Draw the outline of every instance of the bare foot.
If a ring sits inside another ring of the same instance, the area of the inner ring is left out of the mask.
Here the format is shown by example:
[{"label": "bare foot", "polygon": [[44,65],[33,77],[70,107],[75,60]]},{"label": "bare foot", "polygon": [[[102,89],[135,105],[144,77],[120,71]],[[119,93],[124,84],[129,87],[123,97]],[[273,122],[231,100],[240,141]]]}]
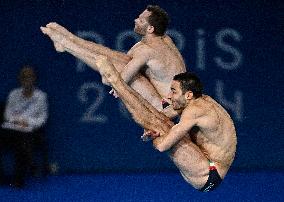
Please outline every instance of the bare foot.
[{"label": "bare foot", "polygon": [[72,37],[73,35],[72,33],[67,30],[67,29],[55,22],[50,22],[52,23],[49,23],[45,26],[54,30],[55,30],[63,35],[68,37]]},{"label": "bare foot", "polygon": [[62,42],[64,41],[64,37],[60,34],[54,30],[50,28],[44,27],[40,27],[40,28],[42,32],[43,33],[48,36],[49,36],[52,41],[53,41],[55,49],[56,49],[56,51],[60,52],[64,52],[65,50],[65,48]]},{"label": "bare foot", "polygon": [[65,47],[61,44],[57,42],[54,42],[54,46],[57,52],[64,52],[65,51]]}]

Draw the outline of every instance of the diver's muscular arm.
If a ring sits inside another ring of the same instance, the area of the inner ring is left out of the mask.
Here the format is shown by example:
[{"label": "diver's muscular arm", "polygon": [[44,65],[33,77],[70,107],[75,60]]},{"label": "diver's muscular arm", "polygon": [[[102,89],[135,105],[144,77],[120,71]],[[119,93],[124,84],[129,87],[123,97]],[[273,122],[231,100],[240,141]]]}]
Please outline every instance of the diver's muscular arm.
[{"label": "diver's muscular arm", "polygon": [[158,137],[153,140],[153,144],[155,148],[161,152],[165,151],[169,149],[178,142],[186,135],[187,135],[191,128],[195,125],[196,125],[199,118],[200,117],[195,114],[199,111],[192,107],[190,110],[186,109],[184,111],[178,124],[174,125],[169,131],[168,134]]},{"label": "diver's muscular arm", "polygon": [[141,45],[139,48],[135,49],[135,50],[132,55],[132,59],[129,62],[124,68],[121,73],[121,76],[123,80],[127,83],[130,82],[147,63],[150,59],[152,51],[145,45]]}]

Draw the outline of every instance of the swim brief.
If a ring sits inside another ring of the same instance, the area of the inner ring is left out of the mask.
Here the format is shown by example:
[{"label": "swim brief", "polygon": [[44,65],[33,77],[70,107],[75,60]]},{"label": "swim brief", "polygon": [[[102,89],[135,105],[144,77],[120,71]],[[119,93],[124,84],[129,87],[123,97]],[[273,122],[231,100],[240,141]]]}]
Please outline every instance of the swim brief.
[{"label": "swim brief", "polygon": [[222,179],[219,174],[216,168],[214,163],[210,161],[209,162],[209,176],[207,181],[203,188],[202,188],[198,191],[207,192],[211,191],[213,190],[219,186],[222,181]]}]

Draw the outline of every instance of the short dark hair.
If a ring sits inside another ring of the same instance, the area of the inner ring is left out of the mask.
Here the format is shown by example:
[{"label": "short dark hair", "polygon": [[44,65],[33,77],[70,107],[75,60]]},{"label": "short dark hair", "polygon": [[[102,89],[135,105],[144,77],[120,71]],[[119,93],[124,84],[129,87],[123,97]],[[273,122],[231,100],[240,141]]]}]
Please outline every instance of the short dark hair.
[{"label": "short dark hair", "polygon": [[186,73],[181,73],[174,76],[173,80],[181,82],[180,83],[181,89],[183,94],[188,91],[192,91],[195,98],[201,97],[202,96],[202,92],[203,88],[202,84],[198,76],[191,72],[184,72]]},{"label": "short dark hair", "polygon": [[147,10],[151,12],[151,14],[148,19],[149,24],[153,26],[154,28],[154,34],[156,34],[158,36],[162,36],[165,34],[167,27],[169,23],[169,19],[168,15],[165,10],[156,5],[148,5],[147,8]]}]

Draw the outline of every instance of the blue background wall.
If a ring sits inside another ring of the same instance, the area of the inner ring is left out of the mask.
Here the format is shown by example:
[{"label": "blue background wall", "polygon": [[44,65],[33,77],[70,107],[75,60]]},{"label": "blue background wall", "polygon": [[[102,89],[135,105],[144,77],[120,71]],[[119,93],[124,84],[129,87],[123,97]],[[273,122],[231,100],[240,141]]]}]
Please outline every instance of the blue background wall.
[{"label": "blue background wall", "polygon": [[0,46],[0,100],[5,101],[10,90],[18,86],[16,78],[21,65],[27,63],[34,65],[39,75],[39,87],[49,94],[50,115],[47,132],[49,143],[50,161],[58,165],[60,172],[129,171],[144,171],[171,170],[176,169],[165,154],[161,154],[153,149],[150,143],[140,142],[142,131],[131,119],[121,103],[108,94],[109,87],[102,85],[98,74],[67,53],[56,53],[50,40],[40,32],[40,26],[55,21],[82,37],[98,42],[117,50],[126,51],[139,39],[132,31],[134,24],[133,20],[144,10],[147,4],[158,4],[169,13],[171,20],[168,34],[172,36],[185,59],[188,69],[197,72],[203,80],[207,94],[215,98],[229,111],[236,124],[238,136],[238,152],[232,169],[284,169],[283,128],[283,57],[283,3],[279,1],[233,1],[217,0],[208,2],[204,1],[129,1],[125,0],[91,1],[60,0],[56,1],[28,0],[24,1],[1,1],[0,6]]}]

